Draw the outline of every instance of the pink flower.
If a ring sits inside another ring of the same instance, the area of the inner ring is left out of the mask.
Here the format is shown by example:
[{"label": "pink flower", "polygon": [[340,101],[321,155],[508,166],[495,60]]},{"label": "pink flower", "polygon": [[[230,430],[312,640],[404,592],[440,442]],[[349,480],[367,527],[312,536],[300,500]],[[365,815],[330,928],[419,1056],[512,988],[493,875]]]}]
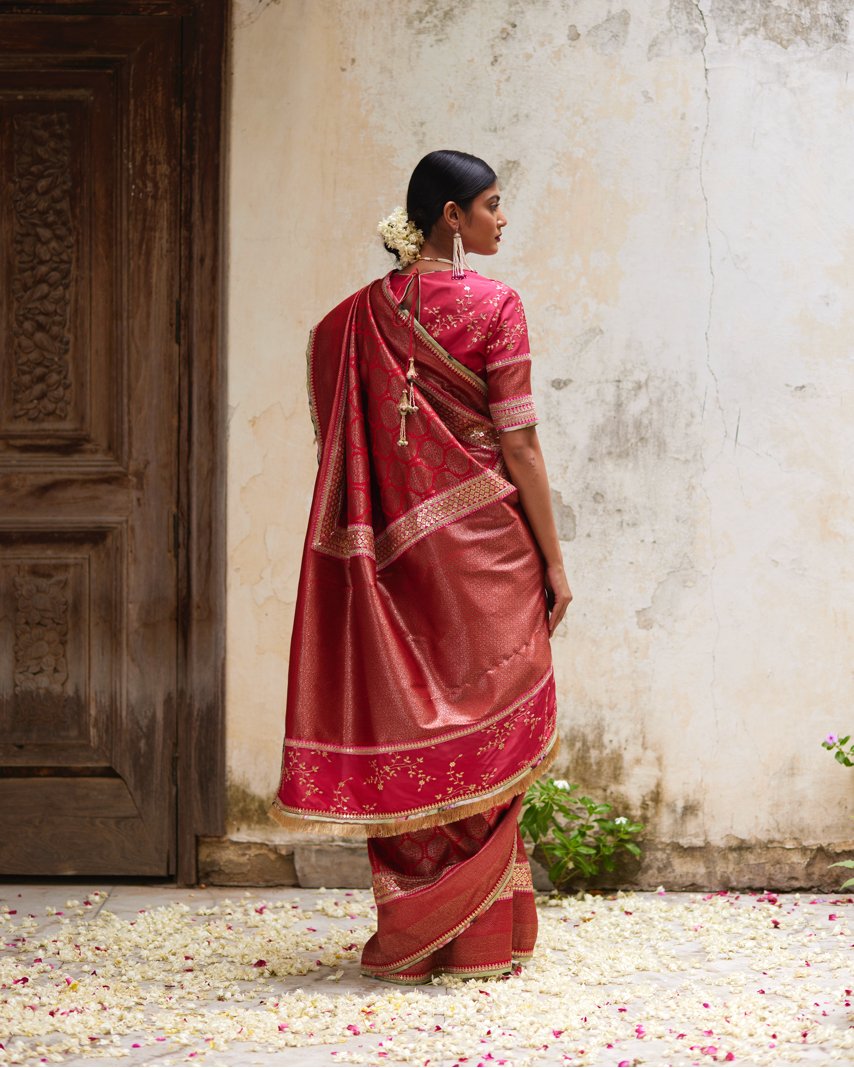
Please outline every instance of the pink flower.
[{"label": "pink flower", "polygon": [[825,739],[826,744],[834,745],[837,741],[837,735],[833,733],[828,733]]}]

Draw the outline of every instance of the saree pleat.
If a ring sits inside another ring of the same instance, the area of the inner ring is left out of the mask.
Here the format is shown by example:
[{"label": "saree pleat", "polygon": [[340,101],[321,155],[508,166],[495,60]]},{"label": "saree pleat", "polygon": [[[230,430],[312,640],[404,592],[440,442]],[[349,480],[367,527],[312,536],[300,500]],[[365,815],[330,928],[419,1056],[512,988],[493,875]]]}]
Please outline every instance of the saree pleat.
[{"label": "saree pleat", "polygon": [[532,955],[537,932],[537,918],[529,864],[518,827],[522,796],[461,820],[392,837],[368,838],[368,848],[378,913],[377,931],[362,950],[362,973],[395,983],[414,984],[429,982],[435,975],[450,974],[462,977],[483,977],[508,972],[515,961],[525,961]]}]

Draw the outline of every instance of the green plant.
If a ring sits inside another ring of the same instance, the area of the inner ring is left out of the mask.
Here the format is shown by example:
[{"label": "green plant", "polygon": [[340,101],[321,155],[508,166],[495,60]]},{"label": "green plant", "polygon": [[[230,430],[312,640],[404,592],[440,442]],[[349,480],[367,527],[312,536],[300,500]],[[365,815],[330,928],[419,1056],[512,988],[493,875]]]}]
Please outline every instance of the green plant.
[{"label": "green plant", "polygon": [[840,738],[836,735],[832,733],[827,735],[820,745],[826,749],[834,753],[834,758],[843,766],[850,767],[854,766],[854,742],[849,747],[850,735]]},{"label": "green plant", "polygon": [[[826,750],[834,753],[834,757],[842,766],[849,767],[854,766],[854,744],[849,745],[851,734],[841,738],[831,732],[821,743]],[[846,868],[854,869],[854,859],[831,863],[829,866],[840,866]],[[854,885],[854,878],[845,881],[839,889],[844,890]]]},{"label": "green plant", "polygon": [[575,876],[589,878],[603,871],[613,871],[619,854],[626,852],[637,858],[642,851],[633,838],[644,830],[644,825],[622,816],[609,817],[612,806],[575,793],[579,787],[566,781],[548,778],[536,781],[527,792],[520,821],[521,832],[533,845],[546,864],[551,882],[558,887],[566,884]]},{"label": "green plant", "polygon": [[[833,863],[828,866],[840,866],[854,869],[854,860],[850,859]],[[850,887],[854,886],[854,877],[845,881],[839,889],[844,890]]]}]

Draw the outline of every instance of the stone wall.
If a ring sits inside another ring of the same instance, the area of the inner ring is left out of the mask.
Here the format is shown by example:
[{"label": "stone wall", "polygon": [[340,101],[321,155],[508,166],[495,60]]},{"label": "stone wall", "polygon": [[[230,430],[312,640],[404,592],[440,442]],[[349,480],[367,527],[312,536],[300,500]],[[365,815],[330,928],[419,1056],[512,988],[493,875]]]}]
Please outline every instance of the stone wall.
[{"label": "stone wall", "polygon": [[839,0],[631,0],[623,6],[592,0],[298,0],[235,0],[232,50],[229,233],[229,354],[228,837],[213,852],[253,842],[286,853],[294,843],[264,815],[278,781],[290,626],[315,461],[304,387],[304,348],[309,327],[336,302],[391,265],[373,235],[377,219],[403,201],[411,166],[433,147],[457,147],[483,155],[498,171],[509,221],[500,256],[476,264],[520,290],[529,316],[540,427],[575,602],[554,644],[563,739],[558,773],[648,825],[648,852],[638,885],[839,885],[825,852],[854,848],[854,778],[819,747],[825,733],[852,729],[851,643],[854,600],[851,493],[854,182],[852,8]]}]

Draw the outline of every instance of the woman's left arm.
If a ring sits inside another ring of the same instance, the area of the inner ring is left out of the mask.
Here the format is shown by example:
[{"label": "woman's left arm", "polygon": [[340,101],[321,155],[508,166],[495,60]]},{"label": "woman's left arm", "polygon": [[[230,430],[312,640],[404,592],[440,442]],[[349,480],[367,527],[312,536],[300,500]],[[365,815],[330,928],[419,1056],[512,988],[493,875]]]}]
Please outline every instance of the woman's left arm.
[{"label": "woman's left arm", "polygon": [[550,489],[543,456],[535,427],[529,426],[518,429],[501,432],[500,437],[503,456],[512,481],[517,489],[521,503],[546,564],[546,587],[553,600],[549,618],[549,633],[553,635],[573,597],[565,572],[562,553],[552,510]]}]

